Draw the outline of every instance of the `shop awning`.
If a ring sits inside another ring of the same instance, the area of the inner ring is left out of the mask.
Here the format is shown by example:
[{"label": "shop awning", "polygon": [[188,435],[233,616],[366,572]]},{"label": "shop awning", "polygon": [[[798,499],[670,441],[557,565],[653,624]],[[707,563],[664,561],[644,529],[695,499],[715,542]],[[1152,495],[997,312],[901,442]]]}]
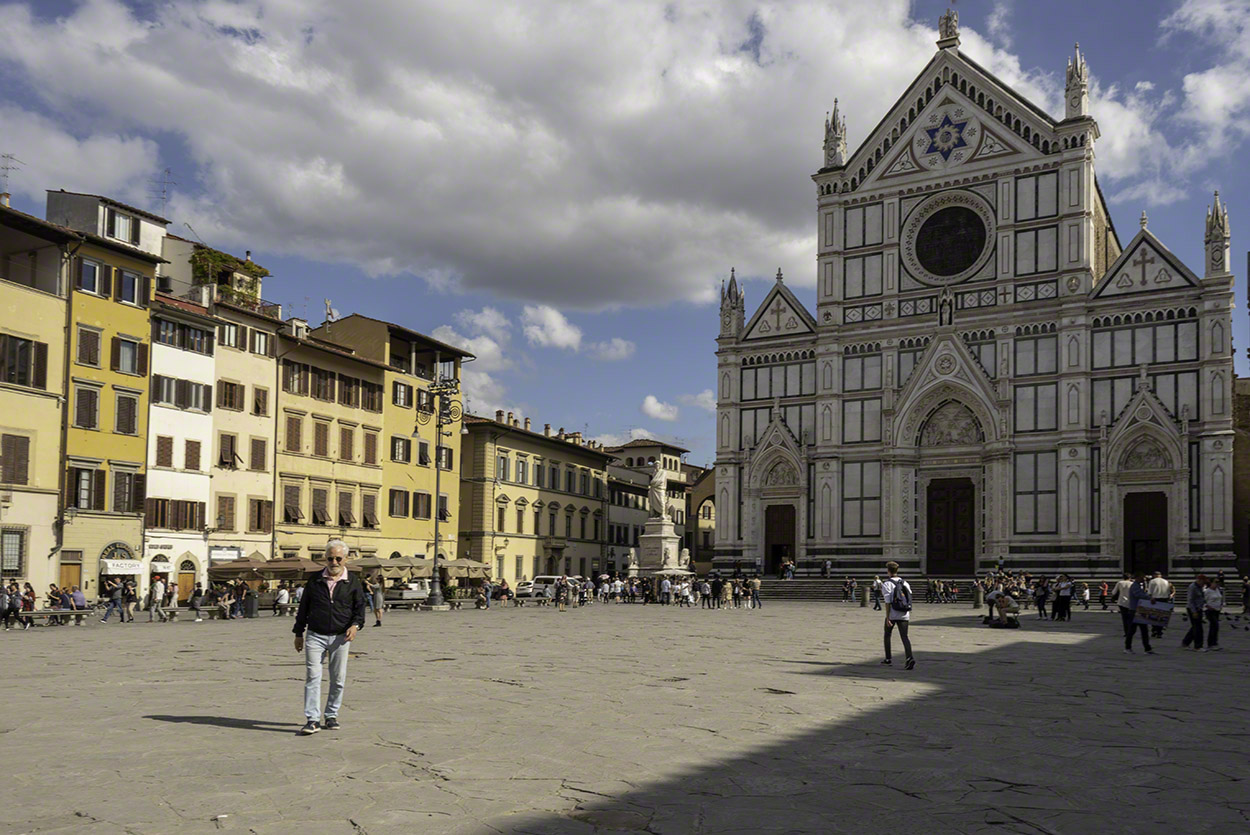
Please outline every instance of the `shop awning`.
[{"label": "shop awning", "polygon": [[100,574],[107,575],[142,575],[144,572],[143,562],[139,560],[116,560],[104,559],[99,561]]}]

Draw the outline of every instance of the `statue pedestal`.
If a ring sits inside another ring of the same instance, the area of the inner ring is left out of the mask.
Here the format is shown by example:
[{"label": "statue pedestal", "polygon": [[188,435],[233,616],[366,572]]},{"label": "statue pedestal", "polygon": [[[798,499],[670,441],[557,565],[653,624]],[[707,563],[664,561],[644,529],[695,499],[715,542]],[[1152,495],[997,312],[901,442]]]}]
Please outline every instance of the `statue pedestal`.
[{"label": "statue pedestal", "polygon": [[638,573],[643,577],[665,568],[680,568],[679,562],[681,542],[672,521],[667,518],[649,518],[645,524],[645,532],[640,537],[640,552],[638,556]]}]

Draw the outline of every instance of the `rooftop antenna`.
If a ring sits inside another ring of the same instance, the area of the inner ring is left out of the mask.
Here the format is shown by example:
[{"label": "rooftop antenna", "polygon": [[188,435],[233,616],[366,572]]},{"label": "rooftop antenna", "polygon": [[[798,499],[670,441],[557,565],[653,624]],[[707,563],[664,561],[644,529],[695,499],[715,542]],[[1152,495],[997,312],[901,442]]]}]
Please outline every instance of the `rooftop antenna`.
[{"label": "rooftop antenna", "polygon": [[178,185],[176,181],[172,180],[172,171],[168,166],[164,170],[160,179],[151,180],[150,182],[155,188],[154,198],[160,201],[161,205],[162,215],[166,212],[172,186]]},{"label": "rooftop antenna", "polygon": [[203,240],[190,224],[189,222],[184,222],[184,226],[186,227],[199,243],[203,244],[204,246],[208,246],[204,240]]},{"label": "rooftop antenna", "polygon": [[11,192],[9,186],[11,173],[20,169],[24,162],[16,158],[14,154],[10,153],[0,154],[0,191],[7,193]]}]

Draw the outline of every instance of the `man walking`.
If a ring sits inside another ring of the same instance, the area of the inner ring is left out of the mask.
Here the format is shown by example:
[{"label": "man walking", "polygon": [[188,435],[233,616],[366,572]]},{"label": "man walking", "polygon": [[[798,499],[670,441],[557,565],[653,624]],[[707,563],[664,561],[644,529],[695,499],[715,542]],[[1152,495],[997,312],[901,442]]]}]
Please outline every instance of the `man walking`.
[{"label": "man walking", "polygon": [[1187,587],[1186,600],[1186,607],[1190,625],[1189,630],[1182,640],[1182,647],[1188,649],[1192,643],[1194,651],[1202,651],[1204,640],[1203,625],[1205,606],[1205,591],[1207,580],[1205,574],[1199,574],[1193,582]]},{"label": "man walking", "polygon": [[304,697],[306,722],[299,733],[305,735],[317,733],[322,713],[320,709],[320,695],[323,659],[328,658],[330,680],[324,727],[331,731],[340,727],[337,717],[342,701],[351,642],[364,625],[365,615],[364,591],[358,579],[347,571],[344,564],[349,552],[347,544],[340,539],[330,539],[326,547],[326,568],[321,572],[311,575],[304,587],[293,630],[295,650],[305,652],[306,676]]},{"label": "man walking", "polygon": [[762,607],[760,596],[761,580],[758,574],[751,578],[750,583],[750,596],[752,608],[758,609]]},{"label": "man walking", "polygon": [[126,621],[125,612],[123,605],[123,587],[121,581],[115,578],[110,577],[105,579],[105,594],[107,594],[109,599],[107,607],[104,615],[101,619],[102,624],[106,622],[115,608],[119,614],[119,618],[122,623]]},{"label": "man walking", "polygon": [[[1174,590],[1171,583],[1165,579],[1160,571],[1155,571],[1147,586],[1148,593],[1152,603],[1162,602],[1170,603]],[[1151,638],[1163,638],[1163,627],[1151,625]]]},{"label": "man walking", "polygon": [[166,587],[161,575],[157,575],[154,580],[151,587],[150,592],[149,623],[153,622],[159,617],[161,622],[166,622],[168,618],[163,609]]},{"label": "man walking", "polygon": [[914,668],[915,662],[908,634],[909,621],[912,604],[912,591],[907,581],[897,576],[899,564],[891,560],[886,565],[888,576],[882,583],[882,591],[886,606],[884,633],[885,657],[881,664],[892,665],[891,648],[893,630],[897,628],[904,648],[906,661],[905,667],[908,671]]}]

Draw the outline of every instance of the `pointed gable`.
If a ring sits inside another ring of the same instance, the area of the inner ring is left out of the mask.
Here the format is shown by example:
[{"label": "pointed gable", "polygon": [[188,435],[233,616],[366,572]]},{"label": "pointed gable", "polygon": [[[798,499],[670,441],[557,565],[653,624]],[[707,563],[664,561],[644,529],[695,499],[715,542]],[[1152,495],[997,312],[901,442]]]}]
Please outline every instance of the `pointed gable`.
[{"label": "pointed gable", "polygon": [[850,157],[844,169],[855,181],[856,191],[867,183],[883,181],[910,174],[947,171],[952,167],[993,160],[1040,158],[1058,147],[1054,119],[971,59],[954,50],[940,50]]},{"label": "pointed gable", "polygon": [[815,333],[816,327],[815,320],[784,283],[779,280],[769,292],[745,329],[743,339],[747,341],[790,337]]},{"label": "pointed gable", "polygon": [[1092,297],[1096,298],[1153,292],[1199,286],[1199,279],[1175,257],[1152,233],[1143,228],[1124,250],[1092,290]]}]

